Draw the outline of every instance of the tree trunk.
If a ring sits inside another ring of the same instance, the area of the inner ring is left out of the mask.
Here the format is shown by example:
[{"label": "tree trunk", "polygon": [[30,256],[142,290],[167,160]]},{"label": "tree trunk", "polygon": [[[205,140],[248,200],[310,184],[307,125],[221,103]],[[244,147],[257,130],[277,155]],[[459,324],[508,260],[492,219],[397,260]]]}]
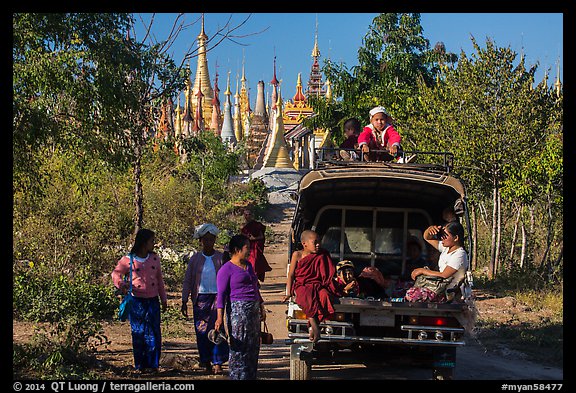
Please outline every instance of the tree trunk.
[{"label": "tree trunk", "polygon": [[472,215],[472,247],[472,254],[471,259],[472,271],[475,271],[477,266],[477,248],[478,250],[477,243],[478,235],[477,230],[477,226],[476,205],[474,204],[473,203],[471,211]]},{"label": "tree trunk", "polygon": [[201,171],[200,182],[199,203],[198,205],[201,209],[203,205],[204,188],[204,186],[205,180],[204,182],[205,176],[205,160],[203,155],[199,158],[201,158]]},{"label": "tree trunk", "polygon": [[524,223],[524,221],[521,221],[522,244],[521,249],[521,254],[519,264],[521,269],[525,268],[524,267],[524,263],[526,255],[527,244],[526,231]]},{"label": "tree trunk", "polygon": [[552,275],[552,267],[551,262],[548,257],[552,241],[552,235],[551,237],[552,227],[552,223],[553,219],[552,215],[551,202],[548,194],[547,203],[547,212],[548,222],[546,227],[547,231],[546,236],[546,246],[539,266],[545,267],[546,275],[548,280],[550,280]]},{"label": "tree trunk", "polygon": [[[555,260],[553,267],[553,269],[558,270],[563,258],[563,243],[560,247],[560,251],[558,256]],[[562,280],[561,282],[563,282]]]},{"label": "tree trunk", "polygon": [[493,189],[493,198],[492,221],[491,241],[490,250],[489,273],[489,279],[495,278],[496,270],[495,262],[496,252],[496,237],[497,215],[497,191],[495,186]]},{"label": "tree trunk", "polygon": [[133,177],[135,189],[134,190],[135,215],[134,220],[135,227],[134,228],[134,235],[142,228],[143,224],[143,217],[144,213],[143,202],[143,192],[141,180],[141,172],[142,170],[141,165],[142,147],[140,143],[139,139],[137,139],[134,149],[135,156],[133,166]]},{"label": "tree trunk", "polygon": [[496,240],[494,261],[495,268],[495,272],[501,272],[501,262],[499,257],[500,253],[501,243],[502,222],[501,201],[501,196],[498,187],[496,190],[496,201],[497,205],[496,210],[496,219],[497,223],[496,230]]},{"label": "tree trunk", "polygon": [[516,219],[514,224],[512,240],[511,239],[510,259],[512,265],[513,258],[515,251],[515,245],[517,240],[518,234],[518,226],[520,218],[522,205],[521,207],[521,204],[517,209]]}]

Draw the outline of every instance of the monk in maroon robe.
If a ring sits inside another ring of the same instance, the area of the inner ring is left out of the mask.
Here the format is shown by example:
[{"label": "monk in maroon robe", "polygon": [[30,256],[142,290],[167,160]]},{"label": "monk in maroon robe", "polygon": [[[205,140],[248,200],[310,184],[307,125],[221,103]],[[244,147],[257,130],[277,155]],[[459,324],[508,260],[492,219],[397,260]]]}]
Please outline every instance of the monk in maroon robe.
[{"label": "monk in maroon robe", "polygon": [[247,207],[244,211],[244,216],[246,223],[241,230],[241,233],[249,238],[250,242],[250,254],[247,260],[251,263],[256,274],[259,280],[263,282],[265,278],[265,273],[272,270],[272,269],[264,255],[265,237],[265,233],[266,227],[260,222],[256,221],[253,217],[252,211]]},{"label": "monk in maroon robe", "polygon": [[318,236],[314,231],[306,230],[301,234],[301,242],[304,250],[295,251],[292,256],[287,282],[286,295],[282,301],[286,301],[295,294],[295,301],[308,318],[310,325],[310,340],[316,343],[320,338],[319,322],[331,317],[334,312],[333,302],[336,297],[336,290],[334,278],[335,268],[328,251],[320,248]]}]

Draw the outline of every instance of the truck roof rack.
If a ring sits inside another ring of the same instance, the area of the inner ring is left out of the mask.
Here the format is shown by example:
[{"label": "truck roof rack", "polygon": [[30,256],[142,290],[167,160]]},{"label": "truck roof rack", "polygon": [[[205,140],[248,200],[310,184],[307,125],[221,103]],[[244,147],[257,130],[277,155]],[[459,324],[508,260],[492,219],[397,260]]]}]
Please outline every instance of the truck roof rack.
[{"label": "truck roof rack", "polygon": [[371,153],[381,154],[385,154],[392,160],[386,161],[365,161],[363,155],[354,149],[345,149],[333,147],[314,148],[314,169],[343,166],[347,167],[364,166],[376,167],[381,166],[387,167],[394,166],[403,167],[418,170],[446,173],[451,173],[454,166],[454,156],[451,152],[428,151],[415,151],[399,150],[395,157],[391,157],[387,149],[379,150],[372,150]]}]

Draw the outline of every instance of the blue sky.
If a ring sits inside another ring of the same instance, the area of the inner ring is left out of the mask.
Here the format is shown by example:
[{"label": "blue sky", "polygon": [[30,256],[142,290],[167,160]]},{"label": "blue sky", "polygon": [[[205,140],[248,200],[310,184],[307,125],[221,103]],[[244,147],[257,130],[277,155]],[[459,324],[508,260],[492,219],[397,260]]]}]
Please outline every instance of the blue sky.
[{"label": "blue sky", "polygon": [[[269,95],[272,76],[274,55],[276,55],[277,78],[282,81],[282,95],[285,100],[294,97],[298,73],[302,74],[302,84],[306,87],[312,63],[311,51],[313,47],[317,19],[318,23],[318,43],[321,54],[320,63],[327,58],[346,64],[349,68],[357,64],[357,51],[376,13],[256,13],[252,14],[206,13],[205,18],[205,31],[210,39],[215,39],[216,31],[225,25],[230,17],[230,27],[245,22],[234,34],[238,36],[235,41],[225,40],[207,54],[210,76],[213,83],[217,64],[219,77],[220,98],[223,102],[227,73],[231,73],[232,92],[235,93],[236,75],[241,76],[243,60],[252,106],[255,101],[258,81],[263,80]],[[474,36],[480,46],[484,48],[487,38],[491,38],[498,47],[509,47],[519,54],[524,53],[528,65],[539,63],[536,78],[537,83],[543,78],[545,71],[549,72],[549,86],[556,80],[558,61],[560,65],[560,78],[563,83],[563,13],[421,13],[421,20],[424,37],[428,39],[432,48],[437,41],[443,41],[447,50],[459,54],[462,49],[468,57],[475,52],[470,37]],[[185,23],[189,25],[180,35],[169,51],[178,62],[189,47],[200,33],[200,13],[185,14]],[[165,13],[156,15],[153,31],[158,40],[166,39],[176,15]],[[136,14],[138,26],[141,15],[144,20],[149,20],[150,14]],[[196,59],[192,59],[191,66],[193,74],[196,69]],[[137,30],[137,38],[143,38],[141,30]]]}]

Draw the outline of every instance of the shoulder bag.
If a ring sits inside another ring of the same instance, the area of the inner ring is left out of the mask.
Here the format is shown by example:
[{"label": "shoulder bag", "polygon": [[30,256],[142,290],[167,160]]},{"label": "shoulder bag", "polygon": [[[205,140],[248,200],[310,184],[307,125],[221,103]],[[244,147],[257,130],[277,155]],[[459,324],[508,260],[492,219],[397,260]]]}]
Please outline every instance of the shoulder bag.
[{"label": "shoulder bag", "polygon": [[266,322],[263,322],[263,328],[260,333],[261,339],[261,343],[264,344],[268,345],[272,344],[274,339],[272,333],[269,332],[267,326]]},{"label": "shoulder bag", "polygon": [[119,321],[126,321],[129,317],[130,311],[132,307],[133,302],[132,287],[132,274],[133,256],[134,255],[130,254],[130,270],[129,268],[130,285],[129,289],[126,295],[124,295],[123,299],[119,306],[118,317]]},{"label": "shoulder bag", "polygon": [[416,278],[414,286],[421,288],[426,288],[432,291],[438,295],[443,294],[446,290],[447,286],[449,285],[452,280],[452,277],[445,278],[434,276],[430,276],[422,274]]}]

